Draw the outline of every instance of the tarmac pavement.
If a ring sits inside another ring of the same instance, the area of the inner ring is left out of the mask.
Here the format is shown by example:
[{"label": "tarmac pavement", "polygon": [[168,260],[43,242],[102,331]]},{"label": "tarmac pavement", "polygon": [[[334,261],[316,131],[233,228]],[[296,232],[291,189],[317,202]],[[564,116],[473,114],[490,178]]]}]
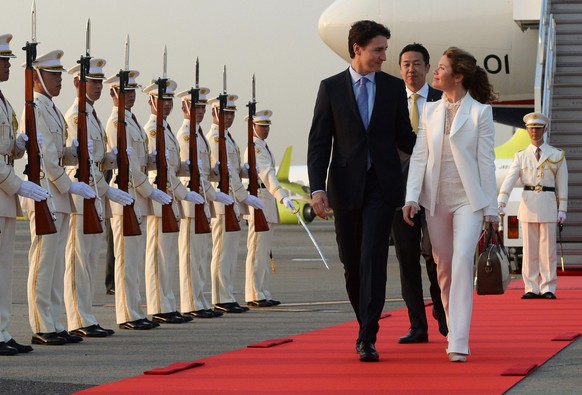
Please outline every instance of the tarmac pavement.
[{"label": "tarmac pavement", "polygon": [[[86,338],[82,343],[59,346],[35,345],[33,353],[0,358],[0,394],[70,394],[89,387],[142,374],[145,370],[166,366],[177,361],[191,361],[233,350],[264,340],[294,335],[356,319],[346,296],[342,267],[339,261],[332,223],[317,220],[309,226],[330,263],[331,270],[326,270],[308,236],[300,226],[282,225],[276,227],[273,248],[276,270],[271,277],[271,288],[274,299],[281,300],[282,304],[274,308],[252,310],[242,314],[233,314],[211,319],[195,319],[189,323],[174,325],[162,324],[161,328],[145,331],[119,330],[115,322],[114,296],[105,295],[104,274],[104,247],[100,267],[96,270],[94,310],[101,326],[116,330],[115,335],[105,338]],[[507,394],[572,394],[582,392],[582,338],[572,344],[511,389]],[[30,234],[27,221],[17,221],[13,291],[13,320],[8,330],[19,343],[30,344],[31,332],[28,320],[26,289],[28,271],[27,258]],[[393,248],[390,248],[386,311],[404,307],[400,294],[399,271]],[[244,265],[246,253],[246,228],[243,228],[239,253],[238,273],[235,287],[239,304],[244,304]],[[436,322],[429,317],[429,336],[439,336]],[[179,299],[178,273],[176,267],[174,292]],[[426,274],[423,269],[425,297],[429,298]],[[63,307],[62,322],[66,324]],[[403,336],[409,328],[402,328]],[[145,291],[141,296],[145,303]]]}]

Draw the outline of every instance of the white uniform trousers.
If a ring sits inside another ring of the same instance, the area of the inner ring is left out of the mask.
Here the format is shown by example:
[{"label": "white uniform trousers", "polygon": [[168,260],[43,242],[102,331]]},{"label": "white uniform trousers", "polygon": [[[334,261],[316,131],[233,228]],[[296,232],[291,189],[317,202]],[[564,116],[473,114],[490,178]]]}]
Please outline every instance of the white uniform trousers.
[{"label": "white uniform trousers", "polygon": [[29,310],[29,322],[34,333],[41,333],[62,332],[66,328],[59,322],[63,301],[63,295],[65,263],[65,253],[69,224],[69,214],[61,213],[55,213],[56,218],[55,225],[57,233],[39,236],[36,235],[35,218],[35,211],[29,211],[28,216],[30,220],[31,244],[29,251],[28,302]]},{"label": "white uniform trousers", "polygon": [[273,236],[273,224],[269,223],[269,231],[255,232],[255,224],[254,217],[248,219],[248,228],[247,247],[248,251],[246,263],[245,300],[248,302],[258,300],[271,300],[272,298],[269,290],[270,276],[270,253]]},{"label": "white uniform trousers", "polygon": [[145,315],[141,307],[140,282],[144,268],[146,240],[147,216],[142,216],[140,225],[141,235],[124,237],[123,234],[123,215],[113,215],[111,221],[111,225],[114,241],[115,267],[115,280],[116,290],[115,294],[116,310],[116,320],[118,324],[145,318]]},{"label": "white uniform trousers", "polygon": [[180,288],[180,311],[183,313],[201,310],[205,310],[211,307],[204,294],[207,278],[207,274],[209,245],[211,238],[209,233],[203,234],[196,234],[194,218],[181,219],[179,239],[179,266]]},{"label": "white uniform trousers", "polygon": [[542,294],[546,292],[550,292],[555,293],[556,289],[557,279],[556,230],[557,225],[553,222],[535,223],[528,223],[522,222],[523,240],[523,254],[522,275],[525,286],[525,292],[532,292],[536,294]]},{"label": "white uniform trousers", "polygon": [[240,231],[228,232],[224,231],[224,214],[218,214],[211,220],[212,236],[211,281],[212,283],[212,304],[237,302],[234,296],[234,281],[236,274],[236,270],[240,235]]},{"label": "white uniform trousers", "polygon": [[92,307],[94,295],[93,281],[95,270],[98,264],[103,240],[103,234],[83,234],[83,215],[77,214],[70,214],[70,220],[68,240],[66,248],[65,261],[64,296],[69,331],[97,324],[98,322],[93,313]]},{"label": "white uniform trousers", "polygon": [[449,331],[447,352],[469,354],[469,337],[472,314],[474,271],[475,248],[479,238],[483,222],[483,213],[481,209],[474,213],[468,204],[452,210],[437,203],[434,215],[427,211],[426,215],[429,232],[431,236],[433,253],[437,268],[438,279],[441,290],[441,297],[446,314]]},{"label": "white uniform trousers", "polygon": [[0,217],[0,252],[3,256],[0,260],[0,342],[6,342],[11,341],[12,337],[7,330],[11,320],[12,292],[13,265],[14,261],[15,224],[15,218]]},{"label": "white uniform trousers", "polygon": [[172,287],[172,281],[175,269],[178,264],[178,242],[179,232],[165,233],[162,232],[162,218],[155,216],[148,216],[148,226],[146,252],[145,276],[147,303],[147,310],[148,314],[156,314],[173,312],[177,311],[175,296]]}]

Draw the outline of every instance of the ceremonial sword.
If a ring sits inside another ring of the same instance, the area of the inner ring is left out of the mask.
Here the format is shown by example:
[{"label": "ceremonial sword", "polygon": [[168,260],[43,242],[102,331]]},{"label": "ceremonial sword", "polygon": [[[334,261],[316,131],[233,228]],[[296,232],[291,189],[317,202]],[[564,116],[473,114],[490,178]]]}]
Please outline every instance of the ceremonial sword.
[{"label": "ceremonial sword", "polygon": [[323,253],[320,247],[316,241],[314,237],[301,217],[298,211],[298,210],[294,212],[294,213],[297,217],[300,223],[303,227],[307,233],[319,254],[325,266],[329,271],[330,269],[327,260],[323,254]]}]

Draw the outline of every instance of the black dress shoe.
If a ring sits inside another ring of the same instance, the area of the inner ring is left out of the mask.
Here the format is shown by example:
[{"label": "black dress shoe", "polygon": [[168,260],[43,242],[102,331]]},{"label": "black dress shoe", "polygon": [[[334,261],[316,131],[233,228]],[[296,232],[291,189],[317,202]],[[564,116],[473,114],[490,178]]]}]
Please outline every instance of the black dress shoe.
[{"label": "black dress shoe", "polygon": [[242,307],[238,306],[234,303],[219,303],[215,305],[215,310],[225,313],[236,313],[234,314],[242,313],[246,311]]},{"label": "black dress shoe", "polygon": [[186,322],[182,317],[181,315],[178,315],[174,312],[171,312],[167,313],[163,313],[155,314],[151,317],[154,322],[170,324],[180,324]]},{"label": "black dress shoe", "polygon": [[542,296],[543,298],[548,299],[557,299],[554,293],[547,291],[549,292],[545,292]]},{"label": "black dress shoe", "polygon": [[281,302],[277,300],[269,299],[268,301],[273,305],[271,306],[276,306],[281,304]]},{"label": "black dress shoe", "polygon": [[109,336],[115,334],[115,331],[114,330],[101,327],[98,323],[97,325],[100,329],[105,331],[106,333],[107,331],[107,336]]},{"label": "black dress shoe", "polygon": [[159,323],[155,321],[150,320],[146,317],[140,320],[141,321],[145,323],[148,324],[153,328],[155,328],[160,327],[160,323]]},{"label": "black dress shoe", "polygon": [[531,292],[527,292],[521,296],[521,299],[535,299],[540,298],[542,297],[538,294]]},{"label": "black dress shoe", "polygon": [[50,333],[35,333],[32,337],[31,342],[32,344],[49,345],[62,345],[66,343],[65,339],[57,335],[55,331]]},{"label": "black dress shoe", "polygon": [[263,308],[265,307],[269,307],[273,306],[271,302],[265,299],[261,299],[263,300],[259,300],[251,301],[247,302],[247,306],[252,307],[259,307]]},{"label": "black dress shoe", "polygon": [[181,314],[180,312],[176,312],[177,315],[181,317],[184,321],[185,322],[191,322],[193,319],[193,317],[185,314]]},{"label": "black dress shoe", "polygon": [[119,324],[119,328],[121,329],[134,330],[148,330],[153,328],[153,327],[149,322],[142,320],[144,319],[140,319],[138,320],[130,321],[123,323]]},{"label": "black dress shoe", "polygon": [[437,311],[433,306],[432,312],[433,318],[437,320],[438,322],[439,331],[445,338],[448,334],[448,328],[446,319],[446,315],[444,311]]},{"label": "black dress shoe", "polygon": [[362,342],[359,353],[361,362],[375,362],[379,361],[379,355],[373,343],[366,342]]},{"label": "black dress shoe", "polygon": [[90,326],[78,328],[69,332],[72,335],[83,337],[104,337],[108,336],[108,333],[97,325],[96,324]]},{"label": "black dress shoe", "polygon": [[78,343],[83,341],[82,337],[77,335],[71,334],[65,330],[58,333],[56,335],[64,339],[68,343]]},{"label": "black dress shoe", "polygon": [[23,345],[18,343],[12,338],[12,339],[5,343],[9,346],[16,349],[19,353],[28,353],[32,351],[33,351],[33,347],[32,347],[28,345]]},{"label": "black dress shoe", "polygon": [[19,353],[19,351],[15,348],[10,346],[5,342],[0,342],[0,355],[8,356],[11,355],[15,355]]},{"label": "black dress shoe", "polygon": [[234,304],[235,306],[240,308],[243,309],[244,313],[245,312],[250,310],[250,308],[246,306],[242,306],[240,305],[236,302],[234,302]]},{"label": "black dress shoe", "polygon": [[216,318],[216,317],[220,317],[224,315],[225,314],[221,311],[214,310],[210,309],[205,310],[209,312]]},{"label": "black dress shoe", "polygon": [[202,309],[203,310],[198,310],[185,313],[182,315],[198,318],[214,318],[215,314],[211,311]]},{"label": "black dress shoe", "polygon": [[107,295],[115,295],[115,290],[113,289],[108,289],[106,292]]},{"label": "black dress shoe", "polygon": [[398,343],[402,344],[421,343],[427,343],[428,341],[428,335],[427,333],[420,330],[415,329],[411,329],[409,333],[399,339]]}]

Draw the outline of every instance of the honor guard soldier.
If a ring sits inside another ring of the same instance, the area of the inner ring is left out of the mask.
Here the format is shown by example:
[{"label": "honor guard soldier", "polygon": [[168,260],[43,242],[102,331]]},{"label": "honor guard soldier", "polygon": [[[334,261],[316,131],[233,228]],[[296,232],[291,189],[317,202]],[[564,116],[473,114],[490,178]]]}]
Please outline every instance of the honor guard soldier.
[{"label": "honor guard soldier", "polygon": [[[272,111],[268,110],[256,111],[253,119],[254,143],[257,172],[259,179],[259,191],[258,196],[264,204],[264,214],[269,225],[268,231],[255,232],[255,222],[253,209],[247,217],[248,221],[248,229],[246,269],[245,296],[248,307],[268,307],[279,305],[280,301],[272,299],[269,288],[270,268],[270,257],[273,234],[273,224],[279,223],[279,217],[277,201],[282,203],[286,208],[295,213],[296,209],[293,202],[277,180],[275,168],[276,164],[275,159],[266,142],[270,130]],[[243,157],[248,164],[248,148]],[[249,120],[247,114],[245,121]]]},{"label": "honor guard soldier", "polygon": [[[136,80],[140,72],[130,69],[127,87],[125,87],[125,124],[127,149],[130,165],[130,181],[128,191],[135,201],[133,209],[138,220],[141,234],[130,236],[124,236],[123,213],[123,206],[111,202],[112,219],[111,224],[114,240],[115,262],[115,284],[116,320],[120,329],[137,330],[148,330],[160,325],[148,320],[141,307],[140,282],[144,268],[146,244],[147,216],[154,211],[150,200],[156,200],[161,203],[168,203],[172,200],[168,195],[152,186],[149,182],[147,174],[149,159],[145,132],[131,110],[135,103],[136,90],[140,87]],[[112,76],[105,81],[110,87],[110,94],[113,100],[114,107],[106,125],[107,149],[115,151],[117,141],[119,94],[120,85],[118,76]],[[111,183],[115,183],[117,175],[115,171]]]},{"label": "honor guard soldier", "polygon": [[525,286],[525,293],[521,299],[533,299],[537,298],[556,299],[555,293],[557,280],[556,223],[562,224],[566,218],[568,191],[568,171],[564,152],[547,144],[544,140],[544,134],[550,122],[546,116],[537,112],[526,114],[523,119],[532,143],[525,149],[516,153],[512,164],[500,189],[498,200],[500,214],[502,214],[514,185],[519,178],[524,186],[518,212],[518,219],[522,223],[523,241],[523,254],[522,275]]},{"label": "honor guard soldier", "polygon": [[[37,201],[46,200],[48,193],[45,189],[29,181],[24,181],[16,175],[13,167],[14,159],[21,158],[24,154],[27,138],[26,134],[19,134],[17,138],[18,123],[16,115],[11,105],[0,90],[0,230],[0,253],[2,257],[0,264],[0,355],[14,355],[20,353],[27,353],[33,350],[31,346],[18,344],[7,330],[11,320],[12,292],[13,265],[14,261],[15,222],[17,216],[23,216],[19,201],[18,196],[29,198]],[[10,59],[16,57],[8,47],[13,35],[3,33],[0,37],[0,82],[5,82],[9,79]]]},{"label": "honor guard soldier", "polygon": [[[180,224],[179,247],[180,294],[181,310],[183,314],[198,318],[211,318],[223,315],[221,311],[213,311],[204,294],[204,290],[206,285],[208,269],[209,248],[211,241],[210,233],[195,233],[195,204],[182,200],[182,207],[184,215]],[[210,147],[203,133],[200,125],[205,115],[207,103],[207,97],[210,91],[208,88],[200,87],[198,101],[194,106],[196,123],[193,128],[196,132],[192,137],[190,133],[190,121],[191,95],[189,91],[178,92],[176,96],[181,99],[181,106],[184,117],[183,123],[176,137],[180,145],[180,155],[183,162],[189,160],[190,138],[196,138],[196,143],[200,184],[200,192],[205,198],[204,208],[205,220],[209,222],[214,213],[214,205],[209,203],[215,201],[224,204],[234,204],[234,199],[228,195],[215,190],[211,184],[210,174],[215,175],[211,172],[210,157]],[[188,186],[191,175],[182,179],[183,185]]]},{"label": "honor guard soldier", "polygon": [[65,260],[65,251],[69,226],[69,218],[72,211],[71,194],[78,195],[84,198],[95,198],[95,192],[90,186],[82,182],[73,182],[68,176],[64,166],[77,164],[76,147],[66,147],[67,132],[65,119],[53,102],[52,98],[60,94],[63,68],[61,61],[64,51],[54,50],[36,58],[33,64],[33,86],[37,134],[43,138],[40,146],[43,160],[41,165],[44,175],[43,184],[51,195],[48,206],[53,210],[54,222],[57,232],[52,234],[37,235],[35,223],[35,209],[32,201],[23,201],[30,220],[31,244],[29,252],[28,299],[30,324],[33,332],[32,343],[46,345],[61,345],[67,343],[76,343],[82,341],[82,337],[69,334],[59,320],[63,303]]},{"label": "honor guard soldier", "polygon": [[[216,216],[211,222],[213,247],[211,260],[212,302],[218,311],[229,313],[241,313],[247,311],[248,307],[241,307],[234,296],[234,282],[239,245],[240,231],[225,231],[225,211],[224,204],[214,201]],[[263,203],[258,199],[247,192],[244,187],[241,180],[241,165],[239,148],[228,130],[232,125],[235,117],[236,107],[235,102],[239,96],[230,94],[227,98],[226,106],[224,110],[225,134],[230,189],[229,194],[239,203],[243,203],[242,205],[234,203],[237,216],[241,216],[241,208],[245,209],[247,204],[258,209],[264,208]],[[213,123],[206,137],[210,144],[212,169],[216,169],[219,161],[219,115],[220,103],[218,98],[211,100]]]},{"label": "honor guard soldier", "polygon": [[[148,232],[146,251],[146,288],[148,313],[153,315],[153,320],[159,323],[177,324],[191,321],[193,317],[181,315],[177,310],[175,297],[172,287],[174,270],[178,265],[178,246],[179,232],[162,232],[162,206],[154,202],[154,210],[148,217]],[[168,79],[164,94],[161,100],[162,108],[158,107],[158,84],[152,83],[142,90],[149,95],[148,103],[151,110],[150,118],[144,127],[149,143],[150,152],[156,151],[156,139],[164,138],[166,152],[157,152],[156,155],[166,155],[167,165],[167,193],[173,197],[172,208],[174,218],[169,219],[179,221],[182,216],[182,209],[180,203],[176,200],[184,200],[198,204],[204,203],[202,196],[194,191],[188,191],[180,181],[178,173],[181,167],[180,148],[167,120],[173,108],[173,99],[177,85],[175,81]],[[157,117],[158,111],[163,111],[163,136],[158,136],[157,125]],[[159,171],[150,171],[150,182],[154,183]]]},{"label": "honor guard soldier", "polygon": [[[113,334],[114,330],[101,328],[92,310],[94,291],[92,280],[100,257],[103,233],[84,234],[83,217],[84,199],[78,196],[72,196],[75,209],[70,218],[69,235],[66,249],[65,280],[65,303],[69,333],[85,337],[103,337]],[[92,183],[97,195],[95,202],[96,210],[103,220],[106,215],[105,198],[123,205],[130,204],[132,200],[131,196],[125,192],[109,186],[103,175],[104,163],[111,164],[116,162],[115,154],[106,152],[105,130],[95,111],[94,104],[101,96],[104,79],[103,67],[107,62],[103,59],[92,57],[86,79],[86,128],[89,151]],[[79,98],[77,97],[65,115],[68,133],[67,144],[72,145],[77,138],[79,115]],[[77,64],[67,71],[74,76],[74,84],[78,92],[79,86],[80,65]],[[77,177],[78,167],[67,167],[67,172],[71,178]],[[112,156],[104,161],[106,155]]]}]

